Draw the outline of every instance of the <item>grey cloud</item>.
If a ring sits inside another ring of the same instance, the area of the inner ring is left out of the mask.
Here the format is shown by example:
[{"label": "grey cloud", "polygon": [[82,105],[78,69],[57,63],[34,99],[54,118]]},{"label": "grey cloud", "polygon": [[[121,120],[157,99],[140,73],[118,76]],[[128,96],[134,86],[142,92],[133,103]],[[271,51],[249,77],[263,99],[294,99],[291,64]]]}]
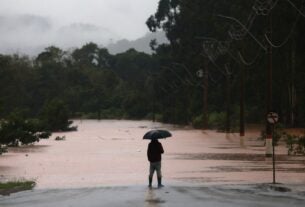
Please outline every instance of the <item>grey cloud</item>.
[{"label": "grey cloud", "polygon": [[65,49],[79,47],[88,42],[94,42],[101,46],[116,42],[120,39],[126,38],[131,41],[144,35],[147,30],[145,25],[145,21],[149,15],[153,13],[159,0],[151,0],[147,1],[139,0],[115,0],[111,1],[107,0],[46,0],[41,3],[37,3],[37,0],[0,0],[0,53],[26,53],[32,56],[37,54],[40,49],[53,45]]},{"label": "grey cloud", "polygon": [[49,36],[53,29],[53,26],[50,19],[43,16],[35,15],[23,14],[18,15],[14,15],[0,16],[0,53],[26,53],[31,55],[37,53],[37,48],[41,48],[49,40]]},{"label": "grey cloud", "polygon": [[72,23],[72,24],[64,26],[58,29],[55,35],[58,44],[63,46],[66,47],[77,47],[89,42],[94,42],[98,44],[106,44],[111,39],[118,39],[118,36],[113,33],[113,32],[106,28],[98,26],[93,24],[85,23]]},{"label": "grey cloud", "polygon": [[8,16],[4,17],[4,16],[0,17],[0,31],[3,33],[20,32],[29,31],[42,32],[40,33],[46,32],[50,30],[52,26],[51,22],[48,18],[41,16],[36,15],[22,14],[24,15]]},{"label": "grey cloud", "polygon": [[66,26],[60,28],[59,31],[62,32],[72,32],[70,31],[79,32],[97,32],[101,29],[97,26],[92,24],[84,23],[73,23],[73,24]]},{"label": "grey cloud", "polygon": [[103,42],[107,42],[111,39],[116,39],[116,40],[120,39],[119,36],[112,31],[107,28],[99,26],[93,24],[85,23],[75,23],[65,26],[62,27],[58,29],[58,33],[60,34],[76,36],[80,36],[85,35],[90,38],[90,37],[94,37],[98,38],[99,43]]}]

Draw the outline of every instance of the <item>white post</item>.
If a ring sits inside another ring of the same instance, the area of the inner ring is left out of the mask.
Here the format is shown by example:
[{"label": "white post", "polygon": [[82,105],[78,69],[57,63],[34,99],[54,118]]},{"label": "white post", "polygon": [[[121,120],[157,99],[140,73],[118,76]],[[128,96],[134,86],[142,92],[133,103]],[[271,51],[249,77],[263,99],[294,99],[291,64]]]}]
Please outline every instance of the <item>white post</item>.
[{"label": "white post", "polygon": [[272,135],[267,135],[266,140],[266,157],[271,157],[272,155]]}]

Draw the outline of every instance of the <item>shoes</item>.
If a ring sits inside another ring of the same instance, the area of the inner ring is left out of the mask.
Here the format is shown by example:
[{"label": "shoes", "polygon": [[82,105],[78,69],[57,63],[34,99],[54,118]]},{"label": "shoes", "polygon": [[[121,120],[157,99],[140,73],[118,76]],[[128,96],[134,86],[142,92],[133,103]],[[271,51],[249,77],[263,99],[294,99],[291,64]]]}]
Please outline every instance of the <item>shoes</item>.
[{"label": "shoes", "polygon": [[158,177],[158,188],[161,188],[165,186],[163,185],[162,184],[162,178],[160,177]]},{"label": "shoes", "polygon": [[148,187],[151,188],[152,188],[152,177],[149,177],[149,183]]},{"label": "shoes", "polygon": [[[163,185],[162,184],[162,178],[160,177],[157,178],[158,182],[158,188],[161,188],[165,186]],[[148,188],[152,188],[152,177],[149,177],[149,183]]]}]

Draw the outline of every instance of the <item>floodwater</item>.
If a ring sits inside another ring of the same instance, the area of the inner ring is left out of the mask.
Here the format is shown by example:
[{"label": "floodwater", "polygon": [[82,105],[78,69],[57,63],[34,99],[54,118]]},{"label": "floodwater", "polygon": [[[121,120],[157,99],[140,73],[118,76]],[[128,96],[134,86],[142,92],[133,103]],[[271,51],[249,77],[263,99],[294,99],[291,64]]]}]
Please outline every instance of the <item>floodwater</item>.
[{"label": "floodwater", "polygon": [[[147,185],[148,168],[149,164],[146,157],[147,146],[149,141],[141,139],[145,132],[151,129],[158,128],[171,130],[173,136],[167,139],[161,140],[165,151],[163,156],[162,169],[164,184],[200,185],[205,184],[239,184],[272,183],[272,159],[265,157],[264,141],[257,139],[260,134],[259,130],[248,130],[241,146],[240,136],[233,134],[229,137],[224,134],[209,130],[203,131],[146,121],[104,120],[100,121],[92,120],[75,120],[73,124],[78,126],[78,132],[54,133],[49,139],[41,141],[32,146],[25,146],[17,148],[10,148],[9,152],[0,156],[0,180],[13,180],[28,179],[37,181],[36,189],[48,189],[114,186]],[[305,158],[288,156],[286,148],[283,143],[276,148],[276,181],[281,183],[305,185]],[[59,141],[54,140],[56,136],[65,136],[65,140]]]}]

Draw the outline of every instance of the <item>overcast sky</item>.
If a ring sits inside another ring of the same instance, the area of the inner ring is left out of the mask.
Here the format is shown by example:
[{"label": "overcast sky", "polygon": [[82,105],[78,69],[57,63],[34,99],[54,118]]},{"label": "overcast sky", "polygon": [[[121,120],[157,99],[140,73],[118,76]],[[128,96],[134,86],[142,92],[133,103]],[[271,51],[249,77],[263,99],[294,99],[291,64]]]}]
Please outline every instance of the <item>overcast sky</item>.
[{"label": "overcast sky", "polygon": [[143,36],[148,32],[145,22],[149,16],[155,12],[158,4],[159,0],[0,0],[0,53],[34,53],[48,46],[53,45],[66,49],[73,47],[78,47],[90,41],[105,46],[110,42],[114,42],[120,39],[124,39],[133,40]]}]

